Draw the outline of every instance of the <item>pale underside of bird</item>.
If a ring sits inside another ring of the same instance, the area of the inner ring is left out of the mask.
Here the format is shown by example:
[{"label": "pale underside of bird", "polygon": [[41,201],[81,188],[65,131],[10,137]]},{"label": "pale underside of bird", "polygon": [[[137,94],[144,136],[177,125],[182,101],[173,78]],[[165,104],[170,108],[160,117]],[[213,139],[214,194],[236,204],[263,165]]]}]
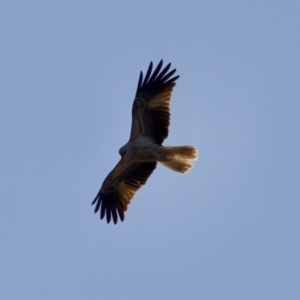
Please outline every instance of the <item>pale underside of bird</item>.
[{"label": "pale underside of bird", "polygon": [[112,219],[116,225],[118,218],[122,221],[124,220],[124,214],[127,208],[138,189],[145,184],[147,180],[154,170],[158,162],[171,169],[180,173],[186,173],[192,166],[192,161],[197,159],[197,149],[193,146],[186,146],[170,147],[162,145],[163,141],[167,138],[170,121],[170,106],[171,94],[179,76],[172,77],[176,71],[176,69],[169,71],[171,65],[170,63],[162,69],[163,62],[162,59],[152,74],[153,65],[151,61],[144,80],[142,71],[140,74],[136,94],[132,108],[132,123],[129,141],[119,151],[121,158],[115,167],[107,176],[104,181],[100,190],[91,205],[96,205],[94,212],[97,213],[100,209],[100,217],[102,220],[105,216],[108,224]]}]

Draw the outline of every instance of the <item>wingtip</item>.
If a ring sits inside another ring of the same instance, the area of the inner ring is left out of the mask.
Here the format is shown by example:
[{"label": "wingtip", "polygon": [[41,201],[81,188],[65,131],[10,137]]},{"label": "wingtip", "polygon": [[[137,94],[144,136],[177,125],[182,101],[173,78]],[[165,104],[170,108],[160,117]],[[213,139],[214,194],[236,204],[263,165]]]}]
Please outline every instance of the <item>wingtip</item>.
[{"label": "wingtip", "polygon": [[143,78],[143,73],[141,70],[140,72],[137,88],[137,92],[139,90],[142,84]]}]

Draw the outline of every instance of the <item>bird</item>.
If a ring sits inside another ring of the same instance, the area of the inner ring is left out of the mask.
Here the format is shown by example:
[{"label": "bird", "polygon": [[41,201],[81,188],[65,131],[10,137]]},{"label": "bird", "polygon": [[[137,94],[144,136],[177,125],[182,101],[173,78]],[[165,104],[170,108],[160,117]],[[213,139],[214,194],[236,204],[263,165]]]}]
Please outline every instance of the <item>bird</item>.
[{"label": "bird", "polygon": [[140,72],[136,93],[132,107],[132,120],[130,137],[128,142],[118,150],[121,158],[113,170],[107,176],[92,203],[95,206],[94,213],[100,212],[100,217],[101,221],[105,216],[108,224],[112,218],[115,225],[119,220],[124,221],[125,213],[128,207],[136,193],[145,183],[156,167],[158,162],[167,167],[180,173],[185,173],[193,167],[192,161],[196,160],[198,155],[197,149],[193,146],[163,146],[163,141],[168,137],[170,121],[170,107],[171,95],[179,75],[175,76],[176,68],[170,71],[171,63],[167,64],[163,69],[163,61],[162,59],[152,73],[153,63],[151,61],[145,76]]}]

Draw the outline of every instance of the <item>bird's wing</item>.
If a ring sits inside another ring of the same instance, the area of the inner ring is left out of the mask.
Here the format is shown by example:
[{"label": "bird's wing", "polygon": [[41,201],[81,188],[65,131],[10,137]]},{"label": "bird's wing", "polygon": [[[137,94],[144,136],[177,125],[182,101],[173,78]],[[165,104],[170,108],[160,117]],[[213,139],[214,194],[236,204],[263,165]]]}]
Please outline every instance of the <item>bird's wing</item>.
[{"label": "bird's wing", "polygon": [[156,167],[157,162],[128,162],[122,158],[112,171],[108,175],[104,181],[100,190],[92,203],[92,205],[96,204],[94,212],[97,213],[100,209],[100,217],[102,220],[106,214],[107,223],[109,223],[112,217],[115,224],[118,222],[118,215],[122,222],[124,219],[124,213],[138,189],[145,184],[148,178]]},{"label": "bird's wing", "polygon": [[153,65],[151,61],[148,70],[144,79],[143,78],[143,72],[140,73],[136,94],[132,109],[132,125],[131,129],[130,140],[134,139],[140,135],[150,137],[158,144],[161,145],[164,140],[168,135],[168,129],[170,122],[170,111],[169,106],[171,98],[171,94],[174,87],[179,76],[171,77],[176,71],[176,69],[169,71],[171,64],[169,63],[163,70],[162,68],[163,63],[162,59],[152,74],[152,69]]}]

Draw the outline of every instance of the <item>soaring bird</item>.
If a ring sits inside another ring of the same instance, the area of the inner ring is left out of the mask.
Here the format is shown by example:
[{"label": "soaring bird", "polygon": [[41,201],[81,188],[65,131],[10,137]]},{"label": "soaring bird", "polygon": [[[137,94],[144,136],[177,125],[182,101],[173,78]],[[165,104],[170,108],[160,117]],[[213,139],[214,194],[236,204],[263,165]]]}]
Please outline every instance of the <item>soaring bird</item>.
[{"label": "soaring bird", "polygon": [[106,177],[98,193],[92,203],[95,207],[94,212],[97,213],[100,209],[100,218],[102,219],[106,216],[107,223],[110,223],[111,217],[116,225],[118,218],[124,222],[124,214],[129,204],[139,188],[146,183],[147,180],[154,170],[158,162],[171,169],[180,173],[186,173],[192,166],[192,161],[197,159],[197,149],[193,146],[185,146],[171,147],[162,145],[163,141],[167,138],[170,121],[170,106],[171,94],[179,76],[173,76],[177,69],[169,70],[172,64],[170,63],[162,69],[163,61],[161,60],[152,74],[153,63],[151,62],[144,78],[141,70],[135,97],[132,108],[132,123],[129,141],[125,145],[120,148],[119,153],[121,158],[113,170]]}]

